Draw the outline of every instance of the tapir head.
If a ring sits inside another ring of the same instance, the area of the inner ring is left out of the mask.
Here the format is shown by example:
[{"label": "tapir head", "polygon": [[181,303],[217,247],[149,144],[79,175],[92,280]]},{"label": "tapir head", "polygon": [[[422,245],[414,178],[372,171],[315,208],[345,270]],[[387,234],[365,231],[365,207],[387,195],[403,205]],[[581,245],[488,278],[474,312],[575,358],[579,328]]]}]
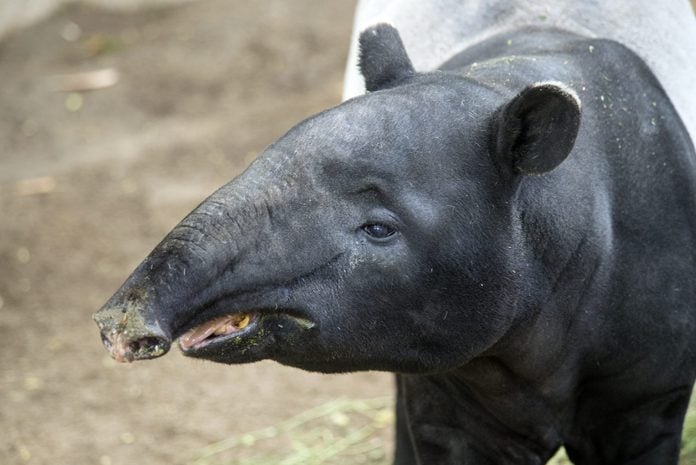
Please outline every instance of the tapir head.
[{"label": "tapir head", "polygon": [[361,35],[361,68],[369,93],[305,120],[269,147],[243,174],[213,194],[173,229],[95,316],[106,347],[119,362],[158,357],[177,339],[185,355],[228,363],[240,363],[268,359],[310,370],[330,372],[374,369],[402,372],[433,372],[455,368],[496,344],[521,314],[525,292],[518,284],[518,273],[524,273],[524,253],[518,249],[519,234],[511,201],[522,177],[551,170],[571,152],[579,123],[579,103],[572,93],[555,84],[532,85],[516,95],[506,95],[449,72],[415,73],[395,28],[379,24]]}]

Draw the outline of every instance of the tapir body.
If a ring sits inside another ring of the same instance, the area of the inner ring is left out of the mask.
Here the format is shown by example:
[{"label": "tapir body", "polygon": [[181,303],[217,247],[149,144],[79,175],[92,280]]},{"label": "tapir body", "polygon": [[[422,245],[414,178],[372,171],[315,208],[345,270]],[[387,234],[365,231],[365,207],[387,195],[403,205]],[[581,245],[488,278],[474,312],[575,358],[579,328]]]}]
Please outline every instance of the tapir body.
[{"label": "tapir body", "polygon": [[665,90],[694,140],[696,136],[696,61],[696,18],[690,0],[608,0],[598,1],[552,0],[535,1],[523,0],[358,0],[344,84],[344,98],[351,98],[365,93],[364,81],[358,67],[358,37],[361,32],[374,24],[387,23],[398,29],[415,69],[420,70],[434,70],[463,50],[503,33],[508,34],[528,28],[559,29],[589,38],[599,38],[613,40],[627,47],[647,64]]},{"label": "tapir body", "polygon": [[267,358],[308,370],[327,372],[382,370],[398,373],[396,464],[544,464],[562,444],[575,464],[677,464],[683,420],[696,374],[696,158],[690,135],[657,79],[636,53],[614,41],[585,37],[553,28],[523,28],[491,37],[463,50],[431,73],[416,73],[395,28],[380,24],[361,33],[360,67],[369,93],[305,120],[273,144],[239,177],[208,198],[164,239],[96,316],[106,346],[119,361],[150,358],[164,354],[175,337],[186,355],[227,363],[243,363]]}]

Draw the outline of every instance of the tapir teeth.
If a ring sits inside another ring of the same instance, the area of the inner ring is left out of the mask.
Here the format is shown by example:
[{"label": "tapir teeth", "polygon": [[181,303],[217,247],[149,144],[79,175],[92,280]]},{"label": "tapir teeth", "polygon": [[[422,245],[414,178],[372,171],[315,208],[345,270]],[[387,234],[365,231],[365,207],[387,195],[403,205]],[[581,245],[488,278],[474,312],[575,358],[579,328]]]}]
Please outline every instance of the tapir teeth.
[{"label": "tapir teeth", "polygon": [[242,315],[244,316],[240,320],[235,323],[235,326],[239,329],[243,329],[248,326],[248,325],[250,321],[250,316],[248,315]]},{"label": "tapir teeth", "polygon": [[220,317],[210,320],[190,330],[180,338],[180,344],[183,349],[187,349],[192,347],[213,336],[221,336],[234,333],[248,327],[252,317],[248,314],[235,314]]}]

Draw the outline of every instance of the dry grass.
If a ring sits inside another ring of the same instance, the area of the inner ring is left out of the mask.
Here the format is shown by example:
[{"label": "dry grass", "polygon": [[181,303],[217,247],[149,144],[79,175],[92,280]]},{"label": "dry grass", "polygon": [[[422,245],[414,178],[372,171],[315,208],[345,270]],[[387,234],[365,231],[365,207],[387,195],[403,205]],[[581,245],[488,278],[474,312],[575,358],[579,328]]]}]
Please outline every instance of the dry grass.
[{"label": "dry grass", "polygon": [[[308,410],[279,424],[214,443],[194,453],[189,465],[382,465],[389,464],[388,442],[394,419],[392,398],[384,397],[364,400],[352,399],[338,399]],[[253,447],[272,440],[274,447]],[[258,454],[255,450],[272,451]]]}]

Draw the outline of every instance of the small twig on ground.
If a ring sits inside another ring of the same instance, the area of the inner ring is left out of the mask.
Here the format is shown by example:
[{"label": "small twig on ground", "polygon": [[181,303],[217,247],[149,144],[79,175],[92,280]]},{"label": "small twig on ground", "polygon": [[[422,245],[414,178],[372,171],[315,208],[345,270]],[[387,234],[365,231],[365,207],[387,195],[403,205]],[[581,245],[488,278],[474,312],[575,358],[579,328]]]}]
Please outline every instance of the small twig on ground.
[{"label": "small twig on ground", "polygon": [[118,82],[120,77],[118,71],[114,68],[105,68],[99,70],[70,74],[52,76],[50,79],[51,87],[54,91],[65,92],[73,92],[97,90],[107,88],[113,86]]}]

